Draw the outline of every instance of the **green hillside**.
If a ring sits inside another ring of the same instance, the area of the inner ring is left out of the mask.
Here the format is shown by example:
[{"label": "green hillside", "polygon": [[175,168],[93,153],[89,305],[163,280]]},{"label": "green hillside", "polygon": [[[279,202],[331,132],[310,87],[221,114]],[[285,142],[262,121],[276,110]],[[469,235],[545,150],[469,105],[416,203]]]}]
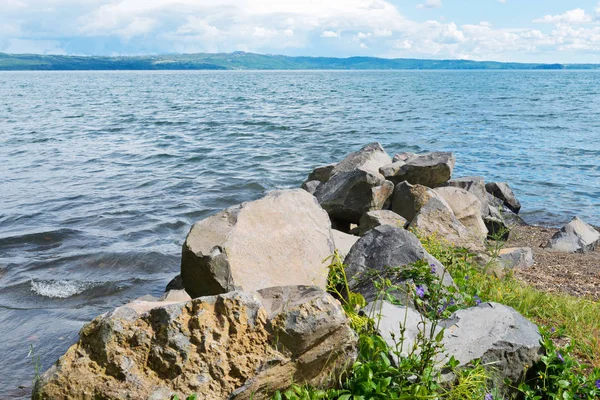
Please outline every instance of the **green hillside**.
[{"label": "green hillside", "polygon": [[372,69],[378,70],[399,69],[422,69],[426,70],[441,69],[484,69],[488,70],[527,69],[600,69],[600,65],[588,64],[527,64],[521,63],[479,62],[467,60],[432,60],[410,59],[389,59],[370,57],[331,58],[327,57],[294,57],[278,55],[268,55],[240,52],[211,54],[207,53],[149,56],[114,57],[11,54],[0,53],[0,70],[164,70],[304,70],[327,69],[355,70]]}]

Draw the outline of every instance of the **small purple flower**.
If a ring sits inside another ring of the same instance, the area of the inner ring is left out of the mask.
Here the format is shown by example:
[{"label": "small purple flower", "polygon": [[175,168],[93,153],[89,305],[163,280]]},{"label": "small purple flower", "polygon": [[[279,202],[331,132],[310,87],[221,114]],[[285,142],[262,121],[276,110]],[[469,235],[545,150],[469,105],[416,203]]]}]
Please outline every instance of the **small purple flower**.
[{"label": "small purple flower", "polygon": [[467,274],[464,278],[465,280],[469,280],[469,276]]},{"label": "small purple flower", "polygon": [[484,400],[493,400],[493,397],[491,393],[487,393],[484,398]]},{"label": "small purple flower", "polygon": [[557,356],[561,362],[564,362],[565,361],[563,357],[560,352],[557,352]]},{"label": "small purple flower", "polygon": [[553,326],[551,329],[551,333],[554,333],[556,330]]},{"label": "small purple flower", "polygon": [[476,304],[478,305],[481,304],[482,301],[481,300],[479,297],[479,296],[476,295],[472,298],[474,299]]},{"label": "small purple flower", "polygon": [[600,389],[600,379],[599,379],[595,381],[595,385],[597,389]]},{"label": "small purple flower", "polygon": [[424,290],[423,286],[417,286],[416,289],[416,293],[418,297],[423,298],[425,294],[425,288]]},{"label": "small purple flower", "polygon": [[432,264],[431,267],[431,273],[435,274],[436,272],[436,268],[434,264]]}]

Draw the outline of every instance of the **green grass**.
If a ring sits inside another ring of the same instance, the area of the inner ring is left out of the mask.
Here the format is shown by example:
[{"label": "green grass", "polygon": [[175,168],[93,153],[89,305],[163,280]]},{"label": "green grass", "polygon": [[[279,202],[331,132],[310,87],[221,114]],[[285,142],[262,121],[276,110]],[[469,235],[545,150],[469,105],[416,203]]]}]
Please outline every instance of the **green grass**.
[{"label": "green grass", "polygon": [[478,266],[465,251],[455,249],[433,238],[426,238],[421,240],[427,250],[447,267],[461,291],[473,295],[478,295],[482,301],[492,301],[510,306],[535,323],[548,329],[560,330],[564,335],[563,339],[571,340],[574,344],[573,349],[575,355],[585,364],[591,367],[600,368],[600,303],[584,298],[580,298],[564,294],[552,293],[541,291],[515,278],[509,273],[503,277],[497,277],[487,272],[485,267]]}]

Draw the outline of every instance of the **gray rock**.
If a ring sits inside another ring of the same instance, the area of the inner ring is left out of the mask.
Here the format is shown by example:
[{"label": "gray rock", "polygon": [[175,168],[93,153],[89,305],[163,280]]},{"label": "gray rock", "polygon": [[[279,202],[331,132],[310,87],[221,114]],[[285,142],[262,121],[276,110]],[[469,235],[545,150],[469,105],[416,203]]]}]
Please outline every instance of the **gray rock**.
[{"label": "gray rock", "polygon": [[385,180],[379,176],[359,169],[356,169],[348,172],[341,172],[336,174],[327,182],[319,186],[314,195],[318,200],[321,205],[329,214],[332,220],[337,220],[352,223],[358,223],[363,214],[370,211],[382,209],[388,199],[392,194],[394,187],[393,183]]},{"label": "gray rock", "polygon": [[396,184],[401,182],[406,181],[412,184],[419,184],[430,187],[436,187],[448,181],[451,177],[455,162],[455,158],[453,154],[448,152],[434,152],[421,155],[416,155],[408,158],[404,161],[397,161],[394,163],[383,166],[379,171],[384,175],[386,179],[390,180]]},{"label": "gray rock", "polygon": [[407,224],[407,220],[401,216],[392,211],[388,210],[377,210],[365,213],[361,218],[359,222],[359,234],[363,235],[370,230],[378,226],[385,225],[389,225],[402,228]]},{"label": "gray rock", "polygon": [[392,162],[391,158],[379,143],[372,143],[365,146],[358,151],[350,154],[332,169],[331,176],[342,173],[357,170],[365,171],[375,175],[379,175],[379,168]]},{"label": "gray rock", "polygon": [[314,169],[309,175],[306,181],[312,181],[327,182],[330,178],[332,174],[333,169],[335,168],[336,164],[328,164],[330,165],[320,166]]},{"label": "gray rock", "polygon": [[527,366],[531,366],[538,362],[543,352],[540,343],[541,336],[536,325],[529,321],[512,308],[498,303],[483,303],[476,307],[458,311],[448,320],[444,322],[445,330],[443,342],[445,350],[449,356],[453,356],[460,362],[459,367],[466,366],[475,360],[481,360],[483,366],[491,368],[493,372],[499,374],[498,384],[502,385],[503,378],[508,378],[516,385],[524,379],[524,372]]},{"label": "gray rock", "polygon": [[483,218],[486,228],[488,231],[488,239],[496,239],[507,240],[509,236],[510,230],[500,212],[494,208],[488,207],[489,211],[488,215]]},{"label": "gray rock", "polygon": [[515,196],[512,190],[507,183],[503,182],[490,182],[485,185],[486,191],[502,201],[504,205],[516,214],[518,214],[521,208],[521,205],[519,201]]},{"label": "gray rock", "polygon": [[361,237],[351,249],[344,261],[346,265],[346,275],[349,281],[349,286],[351,291],[362,294],[367,301],[373,301],[377,296],[377,292],[373,284],[374,279],[378,276],[384,276],[390,278],[393,284],[400,285],[404,283],[396,274],[390,276],[388,267],[402,267],[416,262],[420,260],[425,260],[436,267],[436,275],[442,278],[444,286],[454,286],[453,280],[439,261],[427,253],[416,236],[407,230],[386,225],[382,225],[371,230]]},{"label": "gray rock", "polygon": [[478,241],[482,241],[487,237],[488,231],[483,220],[481,211],[482,207],[480,200],[473,194],[463,189],[456,187],[448,186],[446,187],[440,187],[432,190],[440,197],[443,198],[450,207],[456,217],[470,232]]},{"label": "gray rock", "polygon": [[184,289],[183,281],[180,274],[179,274],[170,281],[167,285],[165,291],[166,292],[173,290],[179,290]]},{"label": "gray rock", "polygon": [[174,393],[182,399],[194,391],[207,400],[231,399],[269,400],[275,391],[285,389],[292,383],[305,384],[325,389],[335,385],[340,377],[355,362],[357,339],[339,302],[320,288],[301,286],[269,288],[252,294],[238,291],[181,302],[134,302],[98,317],[81,329],[79,339],[41,379],[34,389],[33,399],[85,399],[89,398],[120,399],[126,394],[129,399],[170,398]]},{"label": "gray rock", "polygon": [[[419,335],[426,338],[431,338],[431,331],[432,325],[431,321],[412,308],[404,306],[394,305],[386,301],[376,301],[368,304],[363,310],[365,314],[374,320],[380,335],[386,342],[392,351],[397,352],[402,357],[407,357],[413,350],[416,343],[415,354],[419,354],[418,339]],[[440,332],[442,328],[436,326],[433,332],[433,339]],[[401,329],[404,329],[404,340],[400,341],[401,335]],[[395,361],[399,361],[395,354],[391,354]]]},{"label": "gray rock", "polygon": [[302,184],[301,188],[305,190],[310,194],[314,194],[317,189],[317,188],[323,183],[317,180],[310,180],[312,181],[307,181]]},{"label": "gray rock", "polygon": [[349,252],[352,246],[358,241],[359,237],[354,235],[348,234],[338,230],[332,229],[332,234],[334,242],[335,247],[339,253],[341,258],[344,259]]},{"label": "gray rock", "polygon": [[581,253],[589,252],[594,250],[600,242],[600,233],[590,225],[586,223],[577,217],[575,217],[552,237],[544,247],[550,250],[559,252],[572,253],[576,252]]},{"label": "gray rock", "polygon": [[431,198],[421,209],[410,224],[409,228],[415,230],[425,236],[430,236],[434,235],[457,247],[463,247],[475,252],[479,252],[484,250],[482,237],[469,231],[455,216],[451,208],[443,199],[437,198]]},{"label": "gray rock", "polygon": [[517,248],[505,248],[500,250],[498,260],[501,266],[507,269],[521,269],[531,267],[534,263],[534,256],[531,248],[527,247],[521,247]]},{"label": "gray rock", "polygon": [[394,163],[398,161],[405,161],[417,155],[415,153],[407,152],[403,152],[405,153],[400,153],[395,155],[392,160],[392,163]]},{"label": "gray rock", "polygon": [[264,198],[227,209],[197,223],[191,229],[182,248],[181,275],[185,289],[193,297],[218,294],[240,289],[251,291],[273,286],[284,286],[288,284],[300,284],[313,285],[325,288],[328,271],[327,264],[323,261],[334,252],[329,218],[313,196],[301,189],[273,191]]},{"label": "gray rock", "polygon": [[431,198],[436,197],[435,193],[430,189],[421,185],[412,185],[405,181],[396,185],[394,189],[391,205],[391,210],[404,218],[409,222],[413,220],[415,216],[420,210]]},{"label": "gray rock", "polygon": [[467,191],[477,197],[481,203],[481,213],[484,218],[488,213],[488,194],[486,191],[484,178],[479,176],[470,176],[468,177],[464,177],[452,179],[445,184],[447,186],[456,187]]}]

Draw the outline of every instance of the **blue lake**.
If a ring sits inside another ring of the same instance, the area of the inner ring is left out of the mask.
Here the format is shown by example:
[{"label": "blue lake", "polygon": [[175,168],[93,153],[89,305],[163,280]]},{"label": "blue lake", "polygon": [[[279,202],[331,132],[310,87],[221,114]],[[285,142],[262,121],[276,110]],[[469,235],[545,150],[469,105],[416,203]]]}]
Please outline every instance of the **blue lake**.
[{"label": "blue lake", "polygon": [[225,207],[256,198],[275,188],[298,187],[314,166],[334,162],[367,143],[379,140],[392,156],[396,152],[454,151],[458,160],[454,176],[480,175],[489,180],[508,181],[523,204],[522,215],[529,223],[559,226],[575,215],[600,226],[600,71],[314,71],[246,72],[0,72],[0,344],[0,398],[26,398],[34,370],[27,354],[32,344],[45,370],[73,343],[82,324],[101,313],[145,294],[159,295],[168,281],[178,272],[180,247],[192,223]]}]

